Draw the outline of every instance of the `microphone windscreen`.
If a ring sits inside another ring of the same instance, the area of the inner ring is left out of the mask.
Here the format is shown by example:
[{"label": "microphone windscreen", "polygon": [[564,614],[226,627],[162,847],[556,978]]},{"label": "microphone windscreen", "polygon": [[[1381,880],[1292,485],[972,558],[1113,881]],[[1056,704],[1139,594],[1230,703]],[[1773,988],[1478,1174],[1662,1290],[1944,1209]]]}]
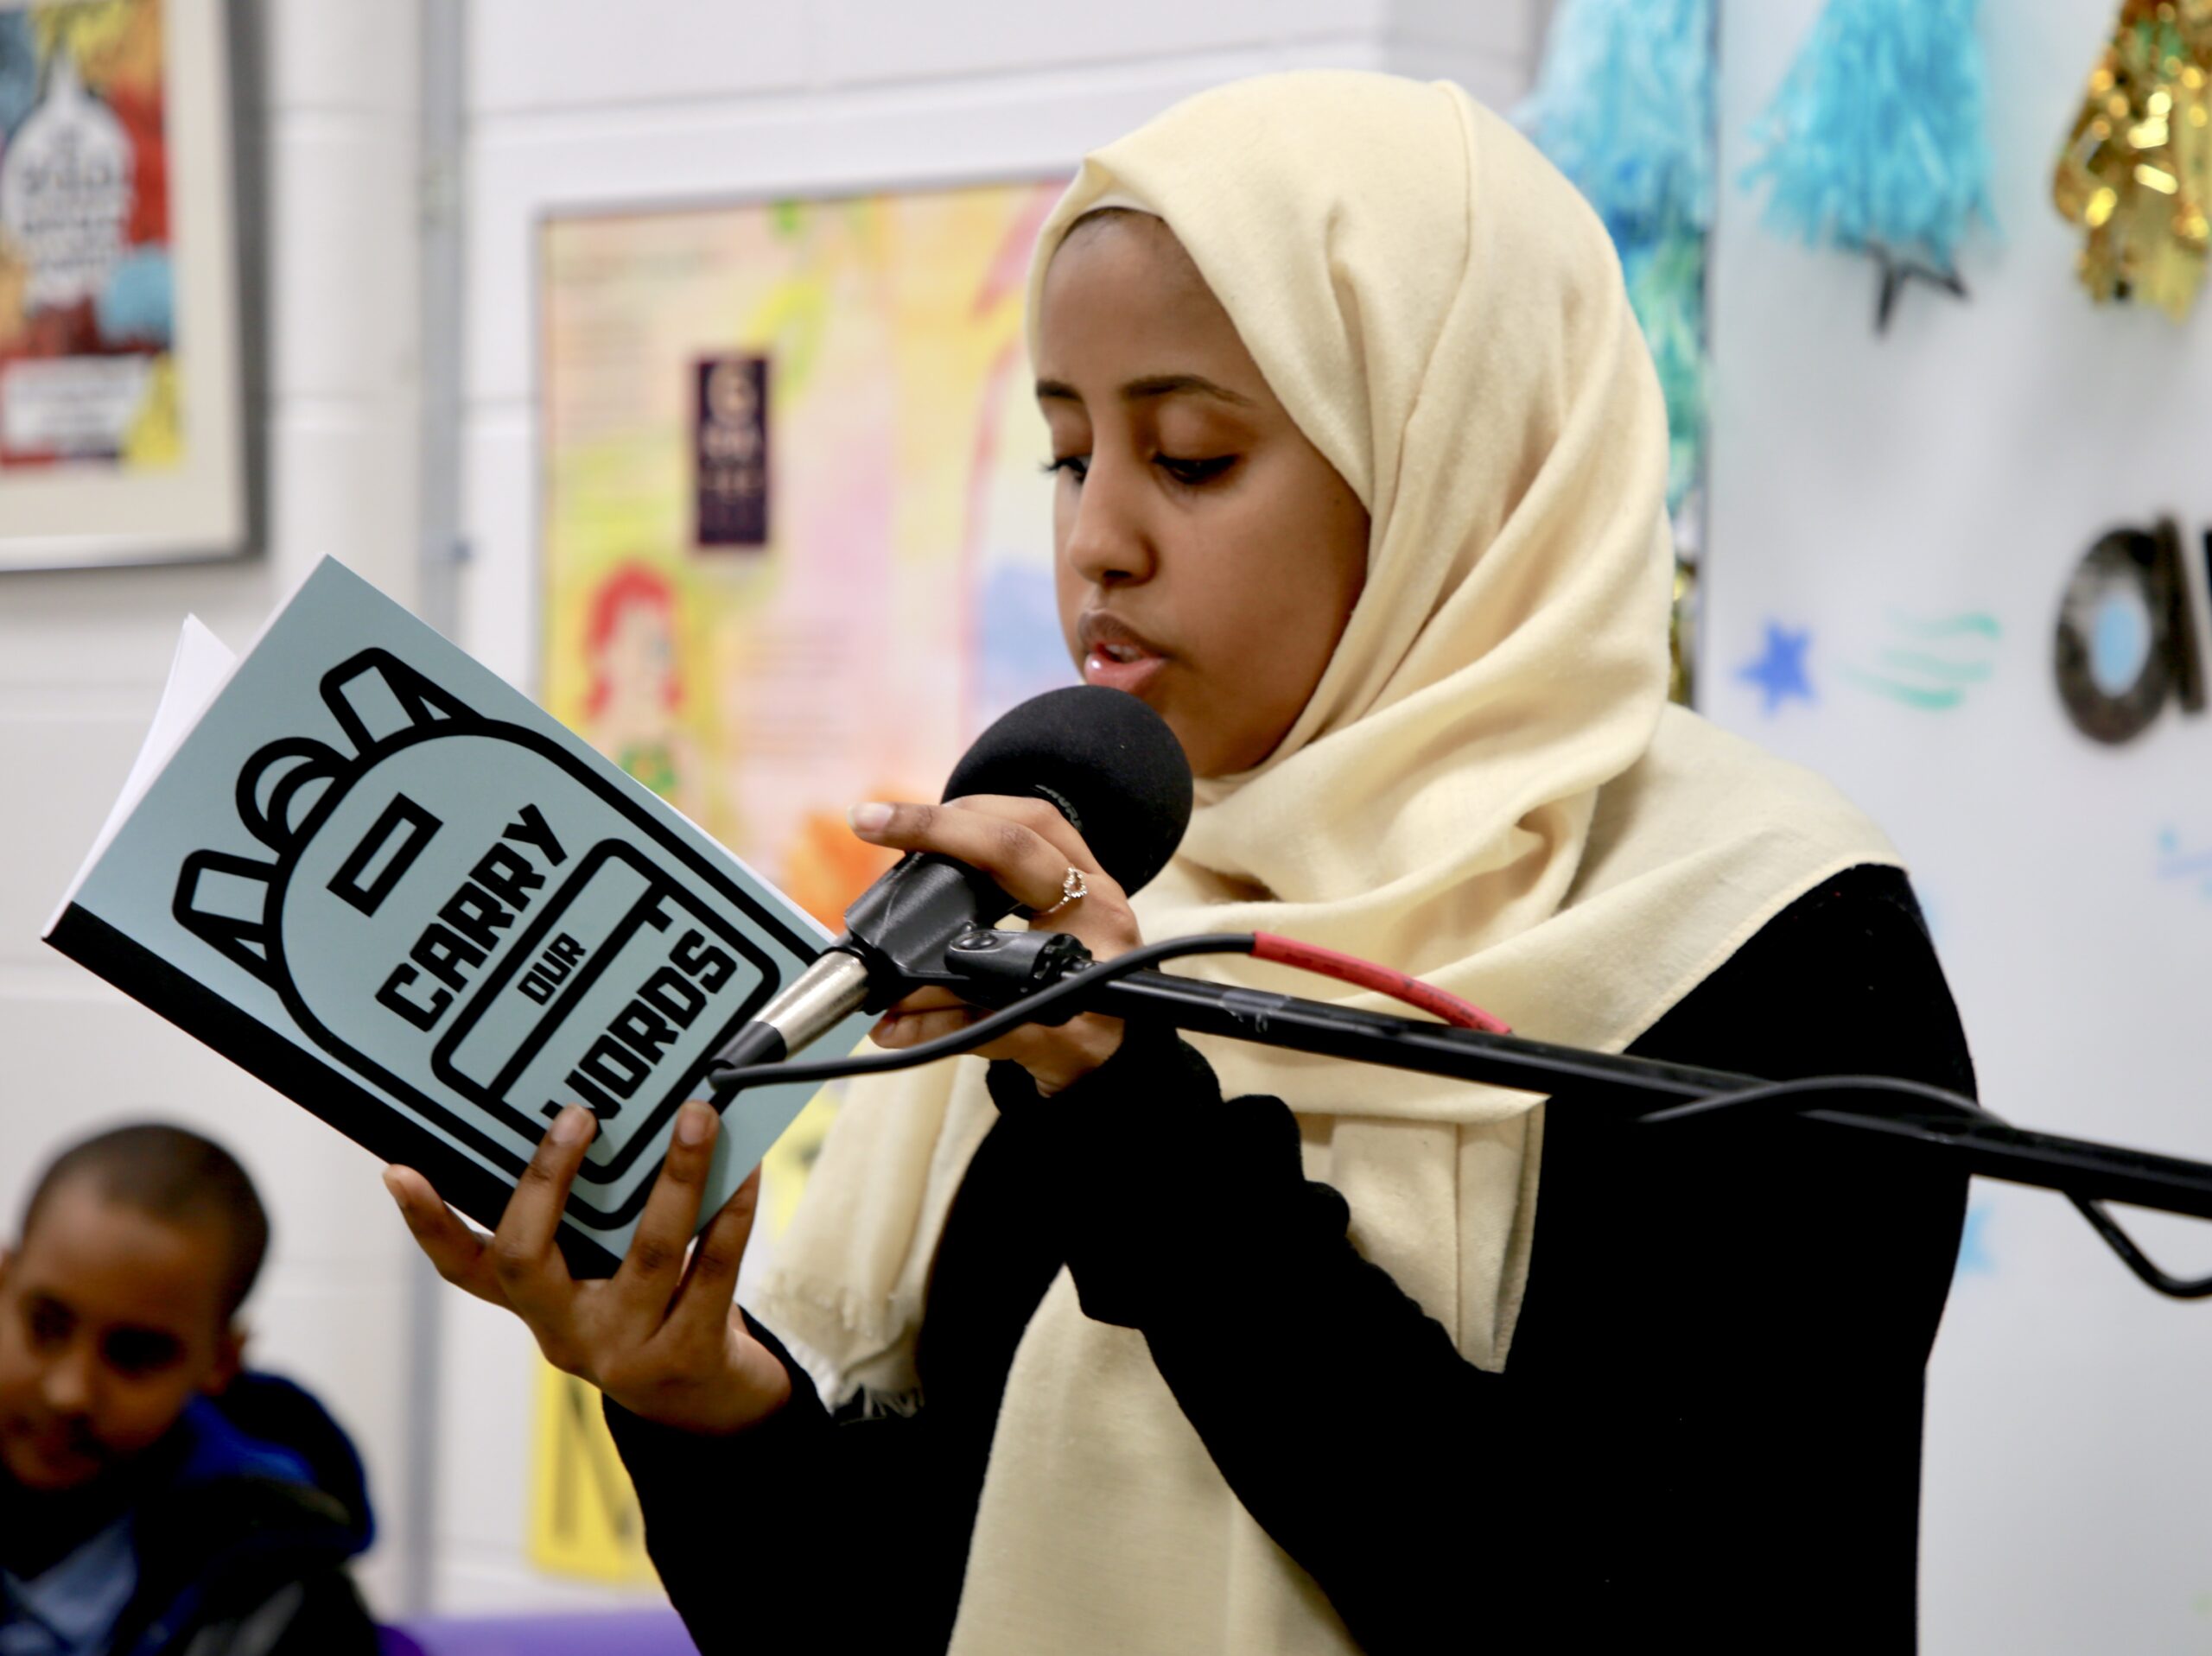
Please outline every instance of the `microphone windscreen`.
[{"label": "microphone windscreen", "polygon": [[1132,894],[1154,877],[1171,858],[1185,833],[1192,807],[1192,777],[1179,743],[1160,715],[1137,696],[1098,686],[1080,685],[1049,691],[1012,707],[982,734],[954,769],[943,798],[985,794],[1040,797],[1055,805],[1077,828],[1106,872]]}]

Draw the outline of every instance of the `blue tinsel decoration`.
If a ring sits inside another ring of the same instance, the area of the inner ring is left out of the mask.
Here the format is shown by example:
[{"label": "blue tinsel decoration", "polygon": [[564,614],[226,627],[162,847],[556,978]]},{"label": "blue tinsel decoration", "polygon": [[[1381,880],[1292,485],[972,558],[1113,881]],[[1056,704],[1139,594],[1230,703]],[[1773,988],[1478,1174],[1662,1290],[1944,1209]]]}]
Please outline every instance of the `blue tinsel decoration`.
[{"label": "blue tinsel decoration", "polygon": [[1631,301],[1653,355],[1666,399],[1670,432],[1669,507],[1677,510],[1700,473],[1705,417],[1705,250],[1713,201],[1712,0],[1563,0],[1554,16],[1535,92],[1516,115],[1519,124],[1592,204],[1614,238]]},{"label": "blue tinsel decoration", "polygon": [[1892,260],[1924,259],[1943,277],[1953,277],[1955,251],[1974,222],[1996,226],[1989,195],[1984,63],[1974,27],[1978,0],[1828,0],[1809,38],[1750,137],[1762,155],[1740,177],[1746,190],[1764,180],[1771,186],[1762,222],[1780,233]]},{"label": "blue tinsel decoration", "polygon": [[1681,227],[1702,232],[1709,225],[1713,190],[1711,0],[1562,0],[1553,20],[1535,89],[1515,118],[1595,206],[1618,243],[1649,244]]}]

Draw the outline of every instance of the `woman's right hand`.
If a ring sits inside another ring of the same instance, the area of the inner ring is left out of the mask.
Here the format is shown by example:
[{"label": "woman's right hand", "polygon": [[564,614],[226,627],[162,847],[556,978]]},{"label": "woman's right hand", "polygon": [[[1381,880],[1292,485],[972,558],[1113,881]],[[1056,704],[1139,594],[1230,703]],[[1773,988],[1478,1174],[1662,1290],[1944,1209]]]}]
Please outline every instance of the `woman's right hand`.
[{"label": "woman's right hand", "polygon": [[569,1190],[597,1125],[588,1110],[571,1105],[552,1123],[488,1240],[463,1222],[414,1169],[390,1167],[384,1178],[417,1243],[445,1280],[522,1318],[552,1365],[591,1383],[632,1413],[660,1424],[700,1432],[728,1434],[756,1424],[780,1408],[791,1394],[791,1380],[782,1363],[750,1333],[733,1302],[736,1277],[758,1207],[757,1168],[716,1215],[686,1259],[720,1121],[715,1111],[695,1100],[681,1107],[664,1164],[650,1195],[627,1254],[612,1278],[580,1280],[572,1278],[555,1240]]}]

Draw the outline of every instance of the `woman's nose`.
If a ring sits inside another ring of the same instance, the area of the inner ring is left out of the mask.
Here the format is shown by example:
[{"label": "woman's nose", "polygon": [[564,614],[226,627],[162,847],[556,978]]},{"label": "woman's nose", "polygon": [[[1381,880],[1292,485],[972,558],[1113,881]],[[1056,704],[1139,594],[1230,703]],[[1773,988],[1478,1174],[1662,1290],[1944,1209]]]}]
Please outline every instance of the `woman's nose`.
[{"label": "woman's nose", "polygon": [[1063,552],[1072,571],[1091,586],[1105,587],[1126,585],[1150,579],[1157,566],[1157,554],[1143,515],[1143,478],[1139,462],[1098,454],[1094,460],[1077,497]]}]

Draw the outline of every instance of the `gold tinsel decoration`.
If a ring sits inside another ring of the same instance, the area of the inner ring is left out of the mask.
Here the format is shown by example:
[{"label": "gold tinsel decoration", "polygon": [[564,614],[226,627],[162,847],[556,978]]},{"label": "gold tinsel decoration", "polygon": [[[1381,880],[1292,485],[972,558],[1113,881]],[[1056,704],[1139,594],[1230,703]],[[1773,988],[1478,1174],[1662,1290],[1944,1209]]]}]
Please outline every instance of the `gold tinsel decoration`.
[{"label": "gold tinsel decoration", "polygon": [[1674,599],[1671,614],[1669,699],[1687,707],[1694,707],[1694,671],[1698,590],[1696,562],[1692,556],[1678,552],[1675,572]]},{"label": "gold tinsel decoration", "polygon": [[2212,203],[2212,129],[2207,88],[2212,88],[2212,0],[2124,0],[2111,40],[2088,79],[2083,105],[2058,160],[2053,182],[2053,198],[2060,212],[2087,232],[2078,266],[2082,282],[2098,301],[2135,300],[2158,305],[2177,321],[2187,317],[2204,274],[2208,241],[2207,203]]}]

